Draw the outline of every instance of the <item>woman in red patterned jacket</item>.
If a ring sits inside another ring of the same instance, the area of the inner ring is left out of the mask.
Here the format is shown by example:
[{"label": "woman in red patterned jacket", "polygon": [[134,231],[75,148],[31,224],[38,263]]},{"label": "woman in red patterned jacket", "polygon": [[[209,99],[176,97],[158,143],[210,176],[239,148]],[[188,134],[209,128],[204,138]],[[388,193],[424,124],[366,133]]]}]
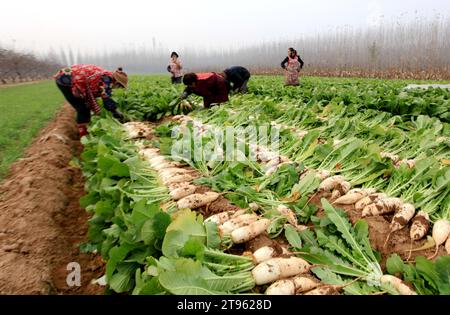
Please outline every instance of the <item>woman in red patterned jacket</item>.
[{"label": "woman in red patterned jacket", "polygon": [[183,82],[186,86],[186,87],[181,97],[181,101],[185,99],[192,93],[203,97],[204,108],[209,108],[213,104],[223,103],[228,101],[228,87],[226,79],[222,75],[212,72],[208,73],[189,73],[185,74],[183,78]]},{"label": "woman in red patterned jacket", "polygon": [[127,75],[120,67],[114,72],[106,70],[94,65],[86,65],[80,64],[59,70],[55,77],[56,84],[67,100],[77,112],[77,121],[80,138],[87,134],[87,125],[90,121],[91,117],[91,110],[96,114],[101,113],[101,109],[95,98],[101,97],[105,108],[112,113],[115,118],[123,121],[123,115],[117,110],[115,101],[111,98],[112,88],[126,88],[128,81]]}]

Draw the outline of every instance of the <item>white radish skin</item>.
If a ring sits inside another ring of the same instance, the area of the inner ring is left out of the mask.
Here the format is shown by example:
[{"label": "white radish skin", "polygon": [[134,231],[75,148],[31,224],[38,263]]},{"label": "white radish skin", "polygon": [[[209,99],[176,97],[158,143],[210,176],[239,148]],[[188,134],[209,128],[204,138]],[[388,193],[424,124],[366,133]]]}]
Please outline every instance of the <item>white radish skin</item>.
[{"label": "white radish skin", "polygon": [[398,211],[401,207],[402,203],[401,199],[397,198],[384,198],[386,199],[381,199],[376,202],[375,204],[371,204],[367,206],[363,209],[362,215],[363,217],[370,216],[374,216],[379,215],[386,214]]},{"label": "white radish skin", "polygon": [[249,204],[249,208],[254,211],[260,210],[258,209],[260,208],[259,205],[256,203],[253,202]]},{"label": "white radish skin", "polygon": [[159,156],[152,158],[149,160],[148,159],[149,164],[153,167],[157,166],[157,165],[162,163],[166,161],[166,159],[162,156]]},{"label": "white radish skin", "polygon": [[176,183],[168,184],[167,186],[170,192],[171,191],[172,191],[176,189],[188,186],[192,185],[191,184],[191,182],[180,182]]},{"label": "white radish skin", "polygon": [[177,201],[177,204],[178,208],[183,209],[185,208],[194,209],[207,205],[219,198],[220,194],[213,192],[207,192],[203,194],[193,194],[183,198]]},{"label": "white radish skin", "polygon": [[325,285],[309,291],[303,294],[306,295],[339,295],[339,288],[341,287],[330,285]]},{"label": "white radish skin", "polygon": [[225,222],[221,225],[220,224],[219,229],[223,235],[229,234],[235,230],[246,225],[248,225],[258,220],[258,216],[255,214],[244,214],[242,215],[231,219]]},{"label": "white radish skin", "polygon": [[354,192],[352,193],[350,192],[345,195],[339,198],[334,201],[335,204],[349,205],[354,204],[358,201],[364,197],[364,194],[360,192]]},{"label": "white radish skin", "polygon": [[296,289],[296,293],[302,293],[317,288],[320,284],[320,282],[315,279],[311,276],[305,275],[300,275],[293,278],[294,284]]},{"label": "white radish skin", "polygon": [[293,295],[301,293],[312,290],[318,287],[320,283],[311,277],[300,275],[293,278],[289,279],[278,280],[268,287],[265,293],[267,295]]},{"label": "white radish skin", "polygon": [[185,182],[189,182],[195,179],[195,177],[187,174],[183,174],[185,175],[180,175],[174,176],[168,179],[164,180],[163,181],[164,185],[168,186],[168,185],[176,183]]},{"label": "white radish skin", "polygon": [[448,220],[444,219],[440,219],[434,223],[432,231],[432,236],[434,240],[436,245],[436,249],[434,255],[430,257],[430,259],[434,258],[437,255],[439,246],[445,242],[447,242],[446,241],[450,234],[450,223]]},{"label": "white radish skin", "polygon": [[334,189],[332,192],[330,199],[331,198],[333,200],[339,198],[341,196],[341,192],[337,189]]},{"label": "white radish skin", "polygon": [[[361,189],[355,188],[357,189],[352,189],[350,190],[343,196],[334,201],[334,203],[339,204],[348,205],[355,204],[355,208],[357,202],[364,198],[369,197],[368,200],[372,199],[368,196],[376,192],[376,190],[371,188],[365,189]],[[369,202],[362,207],[360,209],[364,208],[365,206],[369,204]]]},{"label": "white radish skin", "polygon": [[336,176],[328,177],[321,182],[319,186],[319,190],[326,192],[330,192],[339,184],[344,181],[344,178],[342,176],[338,175]]},{"label": "white radish skin", "polygon": [[155,170],[159,171],[163,169],[176,167],[180,166],[180,164],[175,162],[164,162],[157,165],[152,166]]},{"label": "white radish skin", "polygon": [[450,235],[447,239],[446,243],[445,244],[445,249],[448,255],[450,255]]},{"label": "white radish skin", "polygon": [[349,182],[345,181],[341,182],[338,186],[338,190],[340,191],[341,195],[343,195],[347,193],[351,188],[351,184]]},{"label": "white radish skin", "polygon": [[360,210],[364,209],[364,208],[374,202],[372,200],[370,197],[364,197],[355,203],[355,208],[356,210]]},{"label": "white radish skin", "polygon": [[271,221],[268,219],[262,219],[255,222],[254,222],[247,226],[241,227],[235,230],[231,233],[231,236],[233,243],[238,244],[247,242],[261,234],[264,233],[270,224]]},{"label": "white radish skin", "polygon": [[322,171],[318,171],[317,174],[317,175],[322,181],[329,177],[330,177],[331,173],[330,172],[325,170],[320,170]]},{"label": "white radish skin", "polygon": [[186,170],[180,169],[177,171],[173,171],[161,173],[160,171],[159,176],[163,182],[170,181],[171,178],[177,176],[186,175],[190,175],[192,172]]},{"label": "white radish skin", "polygon": [[284,205],[280,205],[277,207],[277,211],[284,216],[286,216],[288,220],[289,223],[295,226],[299,225],[298,224],[297,218],[293,211],[291,209]]},{"label": "white radish skin", "polygon": [[404,204],[403,204],[399,212],[396,213],[393,218],[390,226],[391,230],[391,232],[394,232],[404,228],[413,217],[415,213],[415,208],[412,204],[408,203]]},{"label": "white radish skin", "polygon": [[176,201],[189,195],[193,194],[196,190],[196,186],[192,185],[188,185],[188,186],[181,187],[170,191],[170,195],[172,199]]},{"label": "white radish skin", "polygon": [[281,255],[289,255],[290,253],[288,250],[283,247],[277,246],[279,247],[271,246],[263,246],[254,252],[252,255],[254,263],[257,264],[261,263],[270,259],[275,258]]},{"label": "white radish skin", "polygon": [[205,219],[205,222],[209,222],[210,221],[215,223],[218,225],[220,225],[227,221],[231,218],[237,213],[244,214],[245,212],[245,210],[241,210],[237,211],[228,211],[215,214]]},{"label": "white radish skin", "polygon": [[252,274],[255,280],[256,285],[261,285],[273,282],[281,279],[298,275],[307,272],[310,268],[310,264],[304,260],[300,258],[296,257],[290,257],[288,258],[273,258],[258,265],[252,270]]},{"label": "white radish skin", "polygon": [[355,209],[357,210],[361,210],[372,203],[373,203],[381,199],[387,198],[387,196],[383,193],[373,193],[368,196],[363,198],[356,203],[355,205]]},{"label": "white radish skin", "polygon": [[383,275],[380,279],[381,283],[384,284],[390,284],[399,294],[404,295],[417,295],[417,293],[406,285],[402,280],[394,276],[390,275]]},{"label": "white radish skin", "polygon": [[279,280],[270,285],[267,289],[265,293],[267,295],[295,295],[295,286],[294,282],[290,279],[282,279],[284,280]]},{"label": "white radish skin", "polygon": [[429,222],[429,214],[423,211],[419,211],[412,221],[411,229],[410,230],[410,234],[411,240],[416,241],[422,239],[428,233],[430,225]]}]

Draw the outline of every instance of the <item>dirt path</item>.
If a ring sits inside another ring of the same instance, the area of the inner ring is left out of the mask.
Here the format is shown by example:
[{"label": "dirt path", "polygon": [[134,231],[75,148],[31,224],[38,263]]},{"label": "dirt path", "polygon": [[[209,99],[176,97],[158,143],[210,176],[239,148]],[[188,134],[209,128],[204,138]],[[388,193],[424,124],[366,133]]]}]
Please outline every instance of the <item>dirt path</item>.
[{"label": "dirt path", "polygon": [[[83,254],[79,252],[76,245],[86,239],[88,214],[79,207],[78,199],[84,194],[82,174],[79,169],[69,164],[73,156],[78,156],[82,148],[78,140],[78,135],[72,108],[66,104],[27,150],[24,157],[13,164],[7,177],[0,185],[0,294],[102,294],[103,288],[90,284],[91,279],[101,277],[103,270],[103,265],[99,257],[89,254]],[[81,287],[69,287],[65,281],[69,272],[66,268],[70,262],[78,262],[81,268]]]}]

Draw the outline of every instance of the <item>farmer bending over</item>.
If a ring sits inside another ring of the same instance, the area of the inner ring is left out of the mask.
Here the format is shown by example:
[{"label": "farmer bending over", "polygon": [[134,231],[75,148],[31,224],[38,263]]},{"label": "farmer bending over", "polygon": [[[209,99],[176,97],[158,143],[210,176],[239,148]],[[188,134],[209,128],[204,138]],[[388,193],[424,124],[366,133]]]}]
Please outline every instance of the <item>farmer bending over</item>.
[{"label": "farmer bending over", "polygon": [[228,100],[228,93],[227,82],[223,76],[216,73],[212,72],[210,73],[189,73],[185,74],[183,78],[183,82],[186,86],[186,88],[181,96],[181,100],[185,99],[192,93],[203,97],[204,107],[209,108],[211,104],[227,102]]},{"label": "farmer bending over", "polygon": [[248,89],[247,84],[251,76],[249,71],[245,68],[241,66],[234,66],[224,70],[224,76],[228,83],[228,90],[230,90],[234,92],[237,92],[246,93]]},{"label": "farmer bending over", "polygon": [[94,65],[74,65],[68,68],[64,68],[58,71],[54,78],[58,87],[66,99],[77,112],[77,116],[76,120],[78,124],[78,129],[80,137],[87,135],[87,125],[90,121],[91,117],[91,110],[96,114],[100,114],[101,110],[96,98],[101,96],[105,108],[113,114],[113,117],[122,121],[124,117],[117,109],[115,101],[111,98],[112,88],[127,88],[128,78],[126,73],[122,71],[122,68],[118,68],[114,73]]}]

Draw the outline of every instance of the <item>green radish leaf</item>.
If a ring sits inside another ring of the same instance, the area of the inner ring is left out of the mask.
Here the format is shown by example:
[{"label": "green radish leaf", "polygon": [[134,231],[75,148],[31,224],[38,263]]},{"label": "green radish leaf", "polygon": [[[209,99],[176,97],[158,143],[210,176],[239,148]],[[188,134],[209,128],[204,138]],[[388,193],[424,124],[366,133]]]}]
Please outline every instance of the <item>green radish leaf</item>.
[{"label": "green radish leaf", "polygon": [[291,246],[296,248],[300,248],[302,247],[302,243],[301,238],[296,228],[291,225],[286,225],[285,228],[285,236]]},{"label": "green radish leaf", "polygon": [[403,273],[404,269],[405,269],[405,265],[403,261],[398,254],[393,254],[387,259],[386,264],[387,272],[393,275]]}]

